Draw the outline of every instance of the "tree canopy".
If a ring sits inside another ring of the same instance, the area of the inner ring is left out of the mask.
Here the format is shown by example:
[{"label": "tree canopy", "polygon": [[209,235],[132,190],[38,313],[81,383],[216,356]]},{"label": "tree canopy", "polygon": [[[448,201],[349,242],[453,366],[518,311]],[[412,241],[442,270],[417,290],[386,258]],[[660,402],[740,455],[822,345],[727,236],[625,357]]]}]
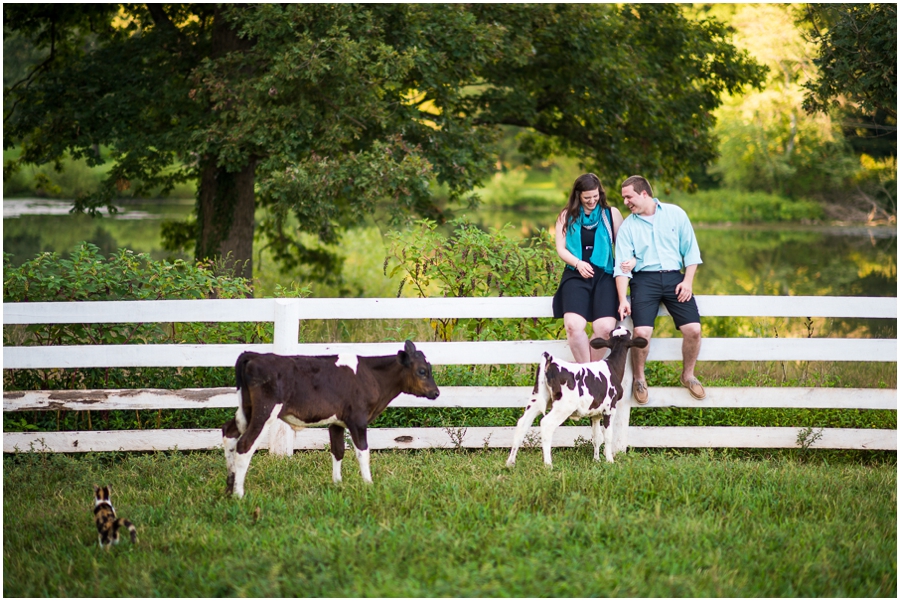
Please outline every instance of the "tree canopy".
[{"label": "tree canopy", "polygon": [[826,110],[830,105],[838,106],[841,97],[856,103],[863,112],[873,114],[877,111],[884,111],[896,120],[896,91],[897,37],[896,5],[891,3],[864,3],[860,4],[813,4],[808,6],[808,20],[813,25],[812,38],[820,47],[815,62],[819,69],[819,77],[806,85],[807,91],[804,106],[809,112]]},{"label": "tree canopy", "polygon": [[[760,84],[766,70],[730,43],[728,28],[713,19],[689,20],[678,5],[579,5],[461,4],[57,5],[5,4],[4,27],[44,49],[46,58],[20,81],[4,89],[4,147],[21,146],[20,159],[4,168],[57,162],[65,155],[102,163],[100,147],[109,148],[113,165],[99,191],[76,199],[75,209],[91,211],[113,205],[118,194],[129,187],[137,194],[189,180],[199,181],[196,222],[170,231],[171,238],[194,238],[198,258],[231,255],[249,269],[254,231],[285,263],[318,262],[328,269],[328,258],[300,244],[288,225],[293,214],[300,229],[333,243],[343,230],[381,206],[395,218],[411,214],[442,220],[444,216],[430,183],[443,184],[452,201],[462,201],[494,171],[499,126],[522,127],[521,150],[534,160],[556,153],[575,155],[609,182],[634,173],[672,182],[715,158],[714,112],[721,94]],[[264,220],[254,224],[254,208],[266,207]]]}]

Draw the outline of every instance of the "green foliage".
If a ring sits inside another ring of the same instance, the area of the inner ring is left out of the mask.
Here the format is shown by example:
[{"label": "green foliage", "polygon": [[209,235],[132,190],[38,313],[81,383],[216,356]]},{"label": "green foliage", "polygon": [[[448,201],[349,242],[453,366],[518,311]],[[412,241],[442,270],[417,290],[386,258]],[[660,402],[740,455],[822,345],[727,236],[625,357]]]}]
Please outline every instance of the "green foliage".
[{"label": "green foliage", "polygon": [[719,158],[709,171],[730,188],[775,193],[793,198],[813,195],[830,196],[837,190],[848,190],[860,164],[844,140],[842,132],[827,115],[810,116],[803,109],[803,86],[817,74],[812,58],[816,48],[804,38],[802,30],[793,23],[793,8],[787,5],[765,4],[736,6],[728,21],[736,28],[735,43],[748,51],[769,67],[769,77],[763,90],[726,98],[717,113],[716,133],[719,138]]},{"label": "green foliage", "polygon": [[[215,264],[159,261],[153,261],[146,255],[122,250],[104,260],[95,245],[80,242],[67,259],[55,253],[44,253],[18,267],[11,265],[9,254],[4,254],[4,302],[144,300],[222,298],[243,298],[251,293],[248,281],[217,273]],[[271,342],[273,334],[271,323],[106,323],[100,324],[40,324],[24,326],[3,326],[3,346],[115,344],[226,344]],[[233,386],[233,368],[190,368],[174,369],[144,367],[125,369],[102,368],[35,370],[4,370],[4,390],[60,389],[162,388],[166,389]],[[98,426],[114,428],[171,427],[218,427],[225,419],[223,410],[165,412],[102,412]],[[46,412],[34,414],[25,423],[20,415],[4,413],[4,428],[11,431],[37,428],[45,430],[94,428],[90,411],[84,412]],[[292,290],[281,290],[286,297],[304,293],[295,285]]]},{"label": "green foliage", "polygon": [[[182,597],[408,597],[896,597],[896,545],[897,464],[895,452],[854,453],[756,451],[754,455],[709,451],[628,452],[611,465],[594,462],[588,448],[556,449],[553,470],[544,469],[537,449],[524,449],[514,470],[504,469],[506,450],[468,451],[440,450],[376,452],[372,456],[373,485],[362,484],[352,452],[344,461],[344,484],[331,484],[331,461],[326,451],[298,452],[288,459],[257,452],[250,471],[247,496],[240,502],[224,497],[225,467],[221,452],[186,453],[8,454],[3,458],[4,548],[3,590],[8,597]],[[117,512],[137,525],[139,543],[123,542],[106,552],[99,550],[89,507],[93,483],[111,484]]]},{"label": "green foliage", "polygon": [[865,112],[871,114],[883,109],[896,120],[897,17],[895,3],[843,4],[816,4],[808,6],[808,20],[812,25],[811,37],[819,46],[814,62],[819,69],[818,77],[804,86],[807,90],[803,108],[811,112],[825,111],[832,107],[839,107],[843,98],[855,103]]},{"label": "green foliage", "polygon": [[[389,247],[384,266],[385,274],[392,277],[397,273],[404,274],[397,293],[399,298],[407,284],[420,297],[548,296],[554,292],[561,268],[553,241],[546,230],[541,230],[537,236],[522,241],[512,235],[512,228],[509,224],[488,233],[463,218],[449,222],[453,232],[446,237],[432,220],[420,220],[407,230],[388,233]],[[450,341],[456,331],[467,340],[554,339],[559,330],[552,319],[473,319],[469,320],[447,319],[432,321],[436,338]],[[393,260],[398,263],[388,272],[388,268]]]},{"label": "green foliage", "polygon": [[240,278],[233,278],[215,273],[215,264],[211,262],[191,264],[179,259],[172,263],[165,261],[152,261],[147,254],[136,254],[126,249],[120,250],[107,260],[100,256],[98,247],[88,243],[79,243],[68,258],[61,258],[58,253],[44,253],[18,267],[12,267],[9,254],[4,253],[4,302],[147,300],[217,298],[241,298],[252,294],[249,282]]},{"label": "green foliage", "polygon": [[720,189],[716,190],[702,190],[692,194],[675,191],[668,197],[662,200],[672,202],[684,208],[693,223],[781,223],[803,221],[808,222],[821,220],[823,215],[821,206],[815,202],[799,199],[792,199],[776,194],[761,192],[747,192],[736,189]]},{"label": "green foliage", "polygon": [[[124,188],[139,196],[196,179],[208,169],[217,179],[241,172],[253,162],[259,203],[270,210],[258,229],[277,259],[288,264],[329,259],[300,243],[287,226],[287,214],[296,217],[299,229],[329,243],[378,208],[395,220],[414,214],[438,220],[444,214],[428,183],[442,185],[451,204],[473,200],[469,193],[495,171],[499,126],[512,126],[527,131],[520,148],[534,161],[557,151],[583,157],[585,163],[613,178],[639,170],[649,176],[673,179],[714,157],[713,116],[720,94],[759,84],[764,70],[730,43],[730,31],[717,21],[687,19],[678,5],[493,4],[439,4],[71,5],[57,12],[38,5],[4,5],[4,27],[28,42],[36,53],[53,51],[22,83],[4,89],[4,146],[21,145],[22,155],[6,167],[7,177],[20,166],[84,159],[89,166],[112,163],[99,189],[77,197],[75,209],[93,211],[110,204]],[[212,226],[198,219],[199,240],[208,231],[228,231],[233,216],[224,210]],[[169,228],[173,245],[183,240],[186,229]],[[241,234],[244,251],[249,259],[252,232]]]},{"label": "green foliage", "polygon": [[[61,170],[57,170],[47,165],[43,166],[25,165],[15,168],[15,162],[21,155],[21,148],[14,148],[4,152],[4,161],[10,168],[3,181],[3,194],[5,198],[24,197],[40,197],[57,198],[69,200],[95,192],[101,188],[103,181],[112,166],[108,163],[91,167],[85,159],[74,160],[66,155],[60,161]],[[173,198],[194,198],[196,191],[193,182],[177,184],[167,196]],[[115,195],[116,199],[132,198],[138,186],[132,186],[130,182],[127,187],[118,188]],[[163,189],[146,189],[145,194],[150,197],[159,197]],[[101,148],[100,152],[108,157],[108,150]]]}]

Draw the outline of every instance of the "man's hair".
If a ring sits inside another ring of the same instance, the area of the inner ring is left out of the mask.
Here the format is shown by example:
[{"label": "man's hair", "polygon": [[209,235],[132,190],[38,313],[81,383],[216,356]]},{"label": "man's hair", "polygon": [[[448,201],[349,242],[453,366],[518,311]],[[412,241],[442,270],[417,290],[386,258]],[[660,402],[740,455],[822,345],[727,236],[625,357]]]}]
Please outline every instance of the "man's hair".
[{"label": "man's hair", "polygon": [[634,191],[638,194],[645,192],[652,197],[653,195],[652,189],[648,181],[644,177],[637,175],[628,177],[622,184],[620,188],[624,188],[628,186],[632,186]]}]

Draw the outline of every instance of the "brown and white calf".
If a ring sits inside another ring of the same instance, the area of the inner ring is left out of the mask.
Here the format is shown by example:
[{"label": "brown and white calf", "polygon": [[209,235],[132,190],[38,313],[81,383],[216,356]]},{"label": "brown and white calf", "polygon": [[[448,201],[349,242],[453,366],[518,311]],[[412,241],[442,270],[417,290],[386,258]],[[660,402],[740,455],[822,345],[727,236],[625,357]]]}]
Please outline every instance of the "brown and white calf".
[{"label": "brown and white calf", "polygon": [[601,433],[605,444],[605,457],[608,462],[613,462],[613,431],[612,426],[617,404],[623,396],[622,382],[628,350],[632,347],[645,348],[649,341],[640,337],[632,340],[631,333],[623,326],[613,331],[609,341],[601,338],[593,339],[590,344],[594,348],[611,348],[610,354],[604,360],[581,364],[562,361],[545,352],[540,363],[533,392],[524,414],[518,421],[507,465],[511,467],[515,464],[516,456],[528,430],[538,413],[545,414],[540,423],[544,464],[552,466],[551,451],[553,432],[569,418],[591,417],[594,459],[598,461]]},{"label": "brown and white calf", "polygon": [[228,474],[225,494],[244,495],[244,481],[252,457],[268,425],[279,418],[298,431],[311,426],[328,426],[333,460],[333,481],[341,482],[341,464],[345,451],[344,429],[349,430],[364,481],[371,482],[367,428],[401,392],[431,399],[439,397],[439,390],[433,379],[431,365],[408,339],[404,348],[395,355],[370,357],[343,354],[334,356],[285,356],[245,352],[240,355],[235,365],[239,402],[235,418],[223,425],[223,440]]}]

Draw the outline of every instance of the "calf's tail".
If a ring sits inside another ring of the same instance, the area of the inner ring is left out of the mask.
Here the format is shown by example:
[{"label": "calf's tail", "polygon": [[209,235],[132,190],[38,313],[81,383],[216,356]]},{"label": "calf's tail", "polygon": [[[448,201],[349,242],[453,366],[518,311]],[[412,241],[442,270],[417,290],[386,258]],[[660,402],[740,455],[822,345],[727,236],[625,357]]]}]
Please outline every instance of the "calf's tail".
[{"label": "calf's tail", "polygon": [[251,353],[245,352],[238,357],[235,366],[236,387],[240,389],[244,388],[246,363],[254,356]]},{"label": "calf's tail", "polygon": [[544,352],[540,360],[535,378],[535,384],[532,393],[532,403],[537,403],[542,414],[546,414],[547,408],[547,402],[549,398],[547,383],[547,365],[550,359],[550,355]]}]

